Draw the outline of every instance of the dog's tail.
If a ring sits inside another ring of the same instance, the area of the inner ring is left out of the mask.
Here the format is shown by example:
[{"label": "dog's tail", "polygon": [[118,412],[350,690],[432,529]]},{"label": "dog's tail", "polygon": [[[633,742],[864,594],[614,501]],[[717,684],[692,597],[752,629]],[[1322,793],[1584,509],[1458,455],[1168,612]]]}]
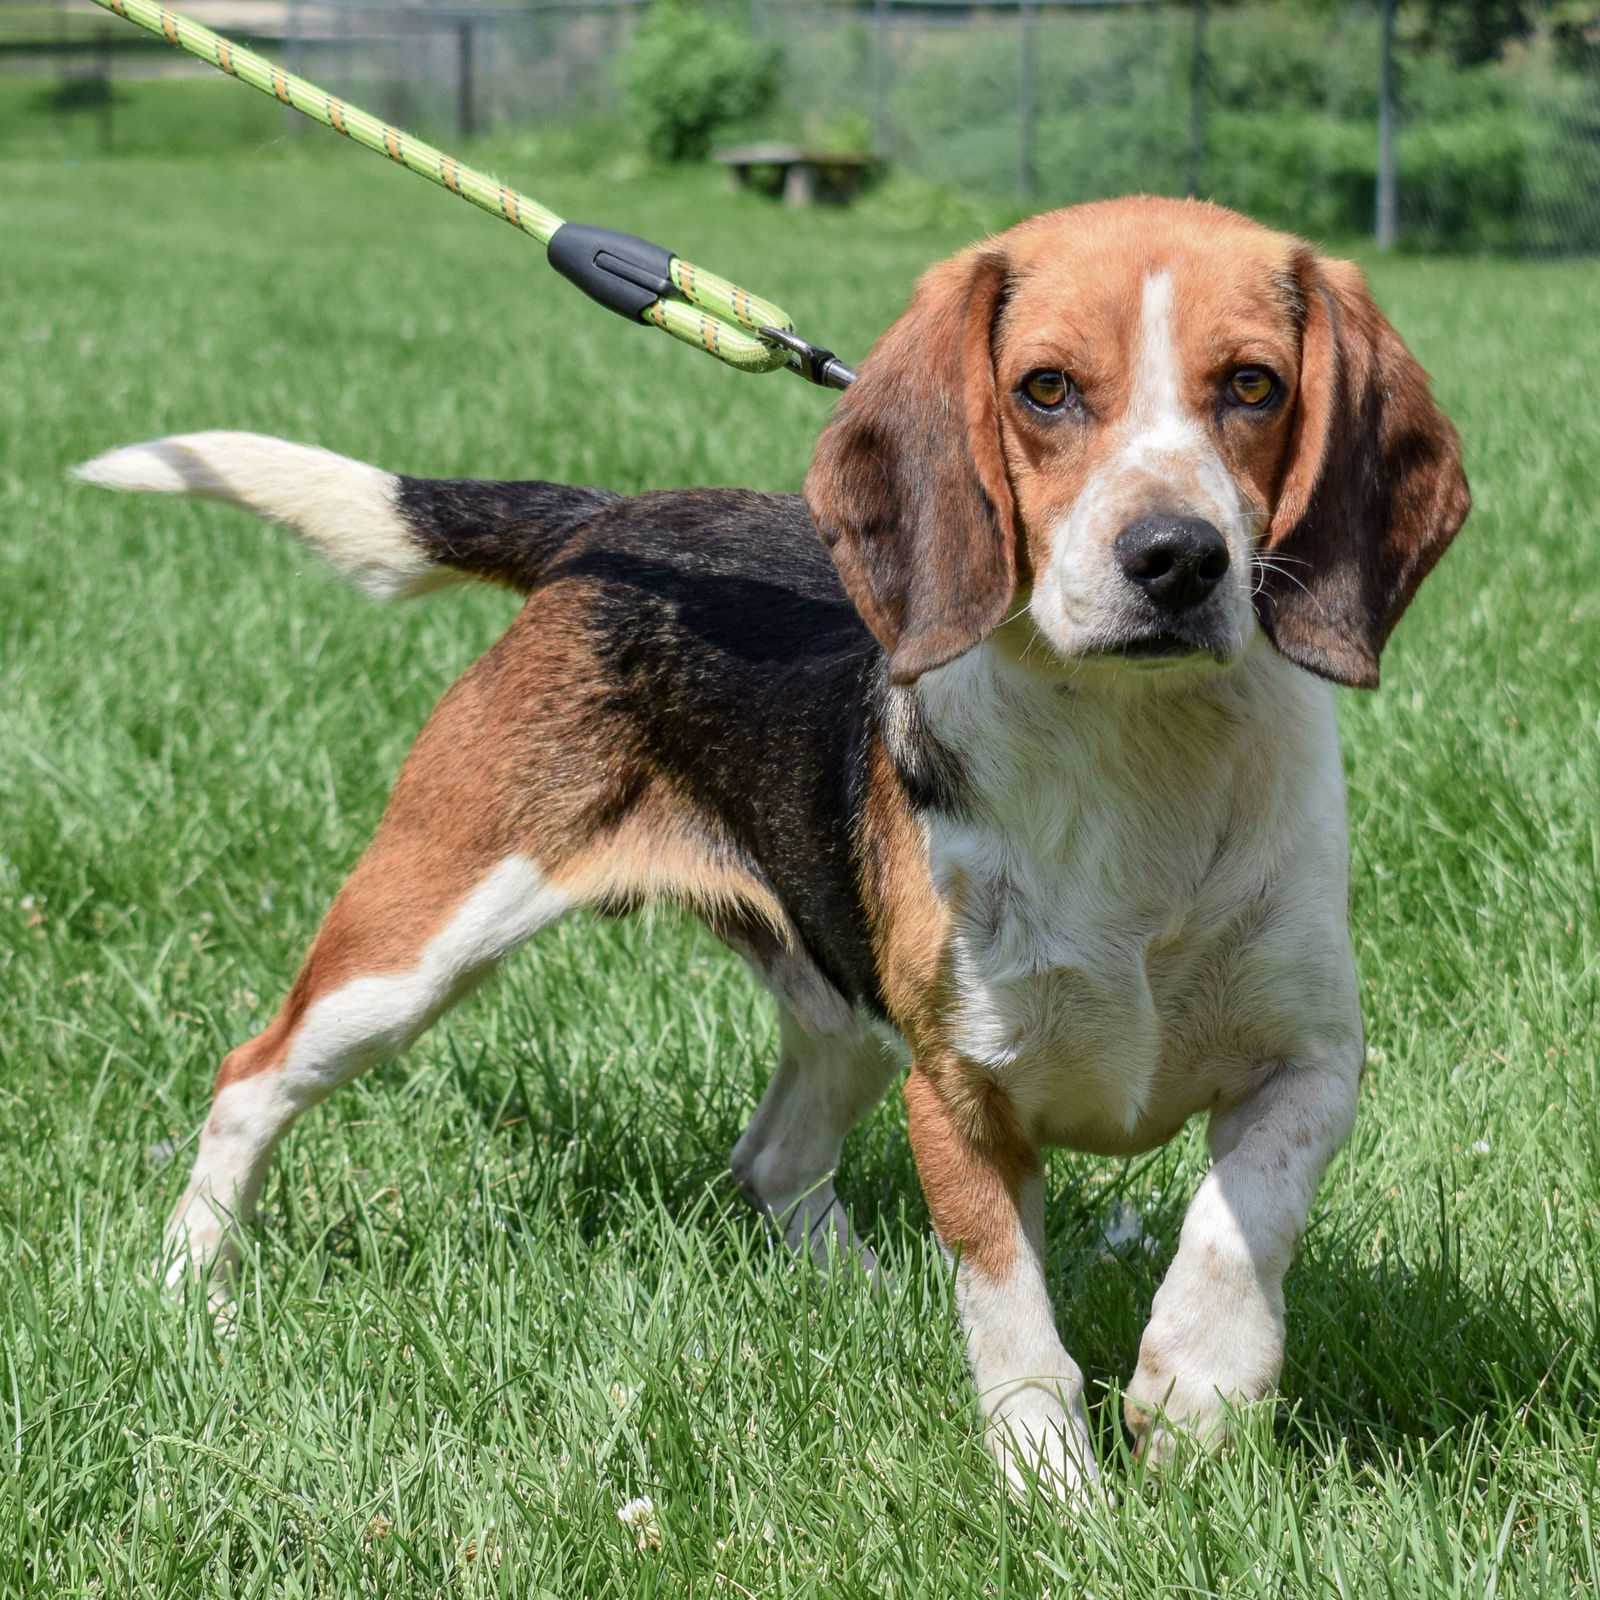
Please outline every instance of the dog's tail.
[{"label": "dog's tail", "polygon": [[424,480],[395,475],[322,449],[243,432],[215,431],[171,437],[116,449],[74,469],[76,477],[101,487],[209,498],[239,505],[290,529],[355,584],[378,598],[411,597],[475,576],[527,592],[569,536],[620,497],[611,491],[533,481]]}]

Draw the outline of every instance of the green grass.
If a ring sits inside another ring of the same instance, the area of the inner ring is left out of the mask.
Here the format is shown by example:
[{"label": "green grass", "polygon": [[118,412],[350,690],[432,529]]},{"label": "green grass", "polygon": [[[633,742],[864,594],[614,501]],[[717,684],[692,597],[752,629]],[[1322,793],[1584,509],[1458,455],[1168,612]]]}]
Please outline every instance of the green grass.
[{"label": "green grass", "polygon": [[[1596,1417],[1600,1098],[1595,928],[1600,736],[1600,446],[1592,269],[1441,262],[1383,263],[1374,280],[1462,427],[1480,509],[1391,648],[1381,695],[1346,698],[1358,946],[1373,1052],[1357,1134],[1326,1180],[1291,1281],[1286,1403],[1229,1457],[1149,1482],[1121,1446],[1116,1396],[1203,1157],[1197,1133],[1134,1164],[1054,1158],[1050,1272],[1067,1341],[1084,1365],[1116,1505],[1069,1515],[1003,1497],[978,1439],[953,1309],[892,1098],[850,1142],[839,1186],[896,1275],[878,1300],[788,1261],[734,1197],[723,1163],[773,1061],[773,1024],[747,978],[708,936],[672,917],[563,926],[407,1055],[309,1116],[280,1152],[231,1338],[217,1339],[201,1305],[168,1303],[147,1275],[221,1053],[265,1023],[328,899],[370,833],[402,753],[434,698],[508,620],[508,599],[485,591],[392,611],[370,607],[241,514],[108,497],[64,482],[66,465],[119,441],[225,425],[297,436],[416,473],[538,474],[631,488],[703,482],[795,487],[829,398],[781,376],[754,381],[585,306],[509,231],[367,157],[12,165],[5,174],[0,506],[0,1593],[67,1595],[1159,1595],[1562,1596],[1600,1591]],[[790,215],[690,178],[540,177],[532,146],[510,175],[559,208],[654,236],[786,303],[805,330],[855,355],[899,307],[916,269],[962,242],[959,227],[879,198],[854,215]],[[1098,1252],[1097,1224],[1122,1200],[1143,1211],[1155,1254]],[[662,1547],[638,1551],[615,1511],[641,1493],[658,1505]]]},{"label": "green grass", "polygon": [[[75,162],[103,154],[107,137],[118,156],[214,156],[220,153],[255,154],[314,135],[309,124],[297,136],[286,110],[265,96],[245,92],[216,73],[209,77],[143,80],[123,74],[114,77],[109,111],[94,105],[61,106],[59,97],[75,88],[82,94],[90,87],[81,80],[42,77],[0,77],[0,155],[8,161],[50,159]],[[96,65],[92,57],[81,64],[86,71]],[[151,41],[158,51],[166,47],[161,40]]]}]

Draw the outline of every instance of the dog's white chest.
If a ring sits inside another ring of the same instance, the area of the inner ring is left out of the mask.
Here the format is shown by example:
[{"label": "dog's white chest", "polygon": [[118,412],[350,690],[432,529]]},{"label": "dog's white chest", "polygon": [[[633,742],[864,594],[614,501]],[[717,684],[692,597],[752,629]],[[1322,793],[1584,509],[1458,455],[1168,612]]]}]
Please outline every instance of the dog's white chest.
[{"label": "dog's white chest", "polygon": [[1150,820],[1123,812],[1089,817],[1051,849],[1029,848],[1013,834],[981,825],[935,824],[929,829],[935,876],[955,912],[952,963],[957,999],[955,1039],[964,1056],[991,1069],[1019,1104],[1031,1107],[1049,1123],[1132,1129],[1143,1111],[1162,1060],[1183,1064],[1203,1050],[1216,1017],[1184,1002],[1178,977],[1199,967],[1223,968],[1215,945],[1237,913],[1227,892],[1204,896],[1206,840],[1190,838],[1188,850],[1146,837]]},{"label": "dog's white chest", "polygon": [[1352,1011],[1344,917],[1343,817],[1336,744],[1324,693],[1312,686],[1312,715],[1253,726],[1249,698],[1179,697],[1162,706],[1062,702],[1017,706],[1005,692],[994,695],[986,728],[958,727],[958,753],[973,776],[973,802],[960,813],[930,814],[926,823],[932,877],[952,909],[953,1042],[965,1057],[990,1069],[1041,1139],[1115,1149],[1164,1136],[1235,1076],[1292,1045],[1302,1020],[1320,1027],[1321,1000],[1333,994]]}]

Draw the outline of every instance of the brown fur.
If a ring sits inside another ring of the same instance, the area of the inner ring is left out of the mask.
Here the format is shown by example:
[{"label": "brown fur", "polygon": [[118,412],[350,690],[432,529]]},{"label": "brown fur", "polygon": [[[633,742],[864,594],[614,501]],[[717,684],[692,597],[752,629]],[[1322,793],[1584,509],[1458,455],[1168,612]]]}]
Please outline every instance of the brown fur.
[{"label": "brown fur", "polygon": [[697,816],[664,780],[658,779],[631,805],[626,815],[553,873],[551,881],[583,902],[621,911],[661,898],[694,910],[716,925],[727,919],[740,926],[759,922],[792,948],[794,938],[790,921],[770,887],[760,881],[726,835],[711,819]]},{"label": "brown fur", "polygon": [[933,885],[920,831],[901,781],[881,741],[874,745],[862,822],[864,844],[863,891],[873,932],[874,946],[887,1012],[915,1050],[938,1044],[945,1006],[941,1002],[947,979],[946,945],[950,930],[950,910]]},{"label": "brown fur", "polygon": [[1397,620],[1470,511],[1470,494],[1461,471],[1458,436],[1430,399],[1427,376],[1371,300],[1358,270],[1348,262],[1322,261],[1302,250],[1294,262],[1306,307],[1301,388],[1293,459],[1269,528],[1267,548],[1291,560],[1289,575],[1268,571],[1261,616],[1277,647],[1290,658],[1341,683],[1375,688],[1379,654]]},{"label": "brown fur", "polygon": [[890,655],[890,677],[903,684],[963,653],[999,623],[1015,589],[1017,544],[1000,436],[989,338],[1005,279],[1005,256],[981,246],[933,269],[923,278],[911,307],[880,340],[821,438],[805,487],[807,502],[858,612]]},{"label": "brown fur", "polygon": [[950,1057],[917,1060],[904,1088],[909,1137],[933,1223],[943,1244],[977,1274],[995,1281],[1008,1275],[1016,1256],[1022,1185],[1041,1169],[1037,1147],[1021,1133],[1012,1106],[985,1074]]},{"label": "brown fur", "polygon": [[584,903],[621,911],[663,897],[708,914],[763,924],[792,945],[790,923],[776,899],[709,819],[697,818],[635,748],[629,729],[604,707],[603,673],[585,637],[586,585],[573,578],[538,591],[501,640],[445,694],[407,757],[378,832],[330,908],[285,1003],[266,1031],[229,1053],[218,1072],[217,1089],[277,1067],[310,1005],[356,978],[408,970],[475,886],[506,856],[520,852],[536,860],[551,882]]}]

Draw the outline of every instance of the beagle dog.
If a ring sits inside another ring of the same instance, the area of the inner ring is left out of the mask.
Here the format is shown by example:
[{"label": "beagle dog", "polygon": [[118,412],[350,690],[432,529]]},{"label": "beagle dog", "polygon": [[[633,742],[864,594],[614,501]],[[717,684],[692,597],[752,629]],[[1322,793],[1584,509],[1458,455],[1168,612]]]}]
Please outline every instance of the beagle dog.
[{"label": "beagle dog", "polygon": [[1140,1448],[1159,1460],[1183,1433],[1220,1440],[1234,1406],[1270,1392],[1284,1347],[1282,1280],[1322,1171],[1351,1129],[1364,1046],[1347,917],[1347,830],[1331,684],[1374,687],[1384,640],[1469,511],[1456,434],[1354,267],[1211,204],[1136,197],[1040,215],[931,269],[823,432],[802,496],[712,490],[619,495],[546,482],[417,481],[308,447],[241,433],[203,433],[118,449],[79,470],[92,484],[220,498],[284,523],[370,593],[398,597],[477,577],[528,595],[506,635],[447,692],[411,750],[375,839],[334,902],[285,1003],[265,1031],[227,1055],[169,1238],[175,1273],[223,1279],[257,1203],[273,1148],[300,1112],[407,1044],[521,942],[580,906],[617,914],[659,898],[690,907],[751,966],[780,1008],[782,1055],[731,1163],[738,1182],[799,1250],[871,1260],[838,1207],[831,1180],[844,1136],[904,1067],[911,1143],[935,1229],[951,1257],[975,1385],[994,1453],[1013,1481],[1071,1494],[1095,1479],[1080,1370],[1059,1340],[1043,1264],[1042,1148],[1056,1144],[1116,1156],[1149,1150],[1204,1112],[1212,1156],[1144,1332],[1124,1411]]}]

